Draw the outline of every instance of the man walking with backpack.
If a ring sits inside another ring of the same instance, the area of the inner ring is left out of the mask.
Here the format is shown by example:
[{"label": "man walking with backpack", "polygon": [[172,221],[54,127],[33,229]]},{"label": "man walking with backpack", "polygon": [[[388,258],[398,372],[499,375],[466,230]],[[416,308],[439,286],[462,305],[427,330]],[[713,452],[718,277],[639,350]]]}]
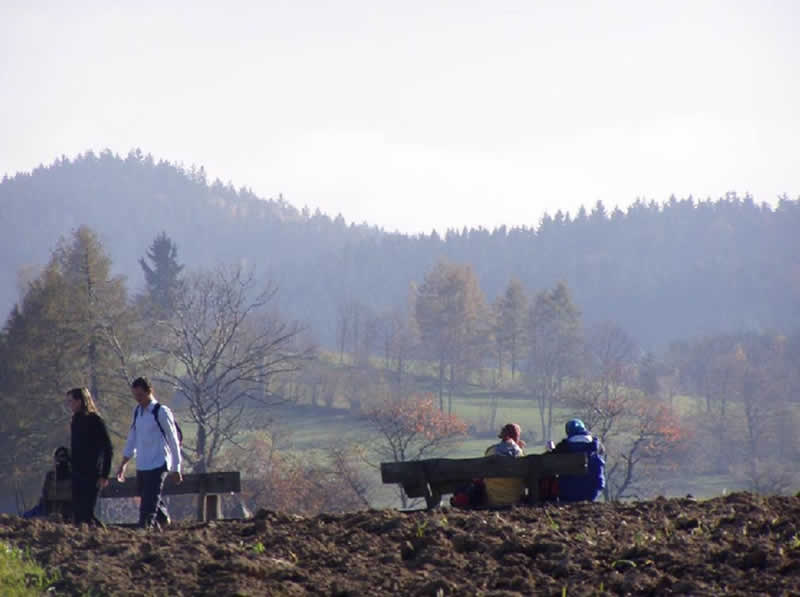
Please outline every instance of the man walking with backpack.
[{"label": "man walking with backpack", "polygon": [[129,461],[135,457],[137,461],[137,488],[140,499],[139,525],[144,528],[157,528],[162,524],[169,524],[169,516],[161,498],[164,482],[168,475],[173,477],[178,484],[182,482],[181,468],[180,433],[170,409],[155,400],[150,382],[146,378],[140,377],[132,381],[131,390],[137,404],[134,410],[132,423],[127,438],[122,461],[117,473],[117,481],[124,482],[126,468]]}]

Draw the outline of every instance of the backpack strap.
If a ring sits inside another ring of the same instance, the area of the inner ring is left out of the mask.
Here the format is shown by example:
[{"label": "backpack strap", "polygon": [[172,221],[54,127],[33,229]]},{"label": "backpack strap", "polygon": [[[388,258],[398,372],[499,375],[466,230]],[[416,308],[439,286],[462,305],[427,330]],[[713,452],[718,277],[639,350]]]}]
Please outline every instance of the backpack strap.
[{"label": "backpack strap", "polygon": [[[153,409],[153,414],[155,421],[165,440],[166,440],[166,434],[160,421],[158,415],[161,407],[161,403],[156,403]],[[137,406],[134,411],[133,422],[132,420],[131,428],[135,430],[136,426],[136,420],[139,414],[141,407]]]},{"label": "backpack strap", "polygon": [[166,442],[167,437],[159,419],[158,415],[160,411],[161,407],[161,403],[156,403],[153,409],[153,415],[155,419],[157,425],[163,436]]}]

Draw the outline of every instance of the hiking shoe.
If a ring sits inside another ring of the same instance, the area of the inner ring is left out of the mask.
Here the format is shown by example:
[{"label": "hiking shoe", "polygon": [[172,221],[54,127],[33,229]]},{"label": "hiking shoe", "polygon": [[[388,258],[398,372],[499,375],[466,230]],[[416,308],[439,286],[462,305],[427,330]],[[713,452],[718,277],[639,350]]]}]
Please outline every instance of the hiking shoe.
[{"label": "hiking shoe", "polygon": [[166,527],[171,525],[171,517],[166,513],[160,510],[156,513],[156,523],[162,528]]}]

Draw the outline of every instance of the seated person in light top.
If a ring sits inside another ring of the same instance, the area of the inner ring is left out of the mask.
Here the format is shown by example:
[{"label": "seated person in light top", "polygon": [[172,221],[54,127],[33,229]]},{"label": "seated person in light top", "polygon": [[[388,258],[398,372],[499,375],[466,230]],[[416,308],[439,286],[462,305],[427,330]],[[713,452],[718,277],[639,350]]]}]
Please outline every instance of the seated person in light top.
[{"label": "seated person in light top", "polygon": [[[488,506],[506,506],[519,502],[525,490],[525,484],[523,479],[511,478],[486,478],[485,483]],[[524,455],[525,442],[521,440],[521,429],[519,425],[510,423],[503,427],[499,435],[501,442],[491,446],[485,451],[485,456],[499,455],[513,457],[519,457]]]}]

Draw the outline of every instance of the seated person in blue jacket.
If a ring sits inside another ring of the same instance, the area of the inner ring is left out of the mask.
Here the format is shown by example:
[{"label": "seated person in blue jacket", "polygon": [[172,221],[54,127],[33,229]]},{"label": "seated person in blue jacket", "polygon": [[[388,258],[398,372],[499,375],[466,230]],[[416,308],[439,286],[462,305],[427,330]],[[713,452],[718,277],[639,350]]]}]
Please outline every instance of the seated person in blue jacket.
[{"label": "seated person in blue jacket", "polygon": [[586,475],[559,475],[558,481],[559,497],[560,502],[594,501],[605,487],[605,471],[604,448],[598,439],[593,437],[580,419],[572,419],[566,423],[565,428],[567,437],[556,445],[554,451],[556,453],[573,453],[584,452],[588,454],[588,470]]}]

